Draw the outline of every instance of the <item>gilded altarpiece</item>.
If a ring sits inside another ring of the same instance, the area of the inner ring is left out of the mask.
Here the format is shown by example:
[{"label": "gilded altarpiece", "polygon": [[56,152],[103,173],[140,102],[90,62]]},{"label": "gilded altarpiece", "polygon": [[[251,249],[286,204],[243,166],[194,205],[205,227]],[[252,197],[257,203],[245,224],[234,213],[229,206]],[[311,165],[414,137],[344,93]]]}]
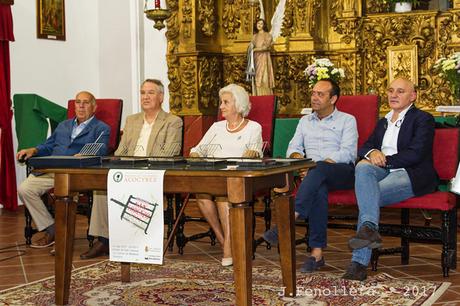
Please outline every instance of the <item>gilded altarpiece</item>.
[{"label": "gilded altarpiece", "polygon": [[[295,115],[309,104],[309,88],[303,71],[315,58],[327,57],[338,67],[344,68],[346,76],[341,83],[342,93],[347,95],[373,93],[384,96],[389,79],[389,51],[396,47],[407,48],[415,47],[416,72],[419,91],[418,106],[431,112],[439,105],[449,105],[453,102],[449,86],[432,68],[435,61],[439,58],[460,50],[460,5],[457,0],[452,3],[454,7],[446,11],[420,10],[402,14],[391,13],[388,6],[377,0],[358,1],[342,0],[286,0],[286,7],[280,36],[276,40],[271,54],[275,72],[275,90],[279,103],[279,115]],[[245,71],[247,62],[246,51],[252,36],[252,24],[260,15],[260,7],[247,0],[166,0],[173,15],[167,20],[168,58],[168,73],[170,81],[171,111],[181,115],[200,115],[215,116],[218,104],[218,89],[229,83],[237,83],[244,86],[250,91],[250,84],[245,81]],[[271,17],[278,2],[263,0],[266,16]],[[391,69],[403,69],[408,65],[403,55],[398,66]],[[381,113],[389,110],[385,102],[381,104]]]}]

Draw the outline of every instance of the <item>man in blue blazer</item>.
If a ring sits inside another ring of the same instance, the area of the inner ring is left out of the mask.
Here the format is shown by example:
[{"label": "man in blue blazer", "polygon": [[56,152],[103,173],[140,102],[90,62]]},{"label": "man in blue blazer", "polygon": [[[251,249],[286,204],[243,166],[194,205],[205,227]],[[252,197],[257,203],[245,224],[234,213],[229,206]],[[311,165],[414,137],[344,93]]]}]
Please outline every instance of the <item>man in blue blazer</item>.
[{"label": "man in blue blazer", "polygon": [[[17,154],[17,160],[23,160],[35,156],[64,155],[68,156],[78,154],[85,144],[97,142],[103,144],[96,155],[106,155],[110,132],[110,127],[106,124],[96,119],[94,115],[96,108],[96,101],[93,95],[85,90],[77,94],[75,102],[75,109],[76,117],[62,122],[57,127],[51,136],[47,139],[45,143],[41,144],[36,147],[20,150]],[[19,197],[29,211],[35,224],[39,231],[45,231],[45,235],[36,241],[32,242],[31,247],[36,248],[44,248],[54,244],[55,229],[54,220],[46,208],[41,198],[42,195],[54,186],[54,174],[48,174],[36,175],[32,174],[18,187],[18,193]]]},{"label": "man in blue blazer", "polygon": [[358,156],[362,159],[355,168],[355,189],[359,210],[358,231],[356,235],[349,240],[349,246],[353,250],[352,261],[342,278],[356,280],[363,280],[367,278],[367,267],[371,257],[372,249],[380,247],[382,241],[378,229],[380,208],[413,197],[433,192],[436,188],[438,183],[438,177],[433,165],[432,151],[435,128],[433,116],[416,108],[414,102],[417,96],[414,84],[407,79],[399,78],[393,81],[387,90],[388,100],[391,111],[379,121],[372,134],[366,142],[358,151]]}]

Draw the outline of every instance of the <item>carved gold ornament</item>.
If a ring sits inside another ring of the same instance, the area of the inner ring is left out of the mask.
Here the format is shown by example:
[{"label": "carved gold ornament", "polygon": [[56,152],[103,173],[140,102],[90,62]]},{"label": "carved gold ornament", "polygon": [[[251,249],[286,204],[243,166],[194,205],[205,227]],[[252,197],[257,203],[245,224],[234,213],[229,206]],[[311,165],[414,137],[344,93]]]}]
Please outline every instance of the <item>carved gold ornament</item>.
[{"label": "carved gold ornament", "polygon": [[388,84],[392,82],[395,78],[405,78],[410,80],[416,85],[418,85],[418,70],[417,49],[417,45],[410,45],[404,46],[394,46],[388,48]]},{"label": "carved gold ornament", "polygon": [[[301,108],[308,106],[310,100],[308,84],[303,72],[313,58],[328,58],[335,66],[345,69],[345,77],[340,83],[342,93],[348,95],[373,93],[385,98],[387,85],[394,77],[407,75],[419,85],[417,106],[430,112],[440,105],[449,105],[452,100],[451,88],[432,68],[436,60],[460,50],[460,2],[453,0],[454,8],[443,12],[419,10],[404,14],[390,13],[388,4],[380,0],[355,1],[347,0],[295,0],[275,1],[261,0],[266,11],[260,11],[260,5],[254,5],[248,0],[166,0],[172,15],[167,19],[168,59],[168,70],[171,111],[180,114],[210,114],[217,113],[218,89],[230,83],[237,83],[250,91],[252,86],[244,80],[247,61],[247,47],[252,38],[253,21],[264,12],[270,31],[270,20],[278,3],[285,3],[284,12],[281,22],[280,36],[276,40],[271,54],[274,70],[275,84],[274,93],[278,98],[279,114],[298,114]],[[387,103],[382,103],[380,112],[388,111]]]}]

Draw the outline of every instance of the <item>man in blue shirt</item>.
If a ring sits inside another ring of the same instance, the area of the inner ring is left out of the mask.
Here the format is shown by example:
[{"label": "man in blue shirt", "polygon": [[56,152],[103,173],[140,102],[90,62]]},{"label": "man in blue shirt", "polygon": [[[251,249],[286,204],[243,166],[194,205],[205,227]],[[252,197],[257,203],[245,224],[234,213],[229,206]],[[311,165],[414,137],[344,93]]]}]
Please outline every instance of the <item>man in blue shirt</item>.
[{"label": "man in blue shirt", "polygon": [[[35,147],[21,150],[17,153],[17,160],[25,160],[33,156],[65,155],[66,156],[75,155],[79,153],[85,144],[97,142],[102,144],[102,147],[98,150],[97,155],[106,155],[110,132],[110,127],[106,124],[96,119],[94,115],[96,108],[96,101],[93,95],[88,92],[84,91],[77,94],[75,102],[75,118],[61,122],[46,142]],[[42,195],[54,186],[54,174],[48,174],[37,175],[31,174],[27,178],[18,188],[18,193],[19,197],[29,211],[36,226],[39,231],[45,230],[45,235],[36,241],[32,242],[31,247],[36,248],[44,248],[54,244],[55,229],[54,220],[46,208],[41,198]]]},{"label": "man in blue shirt", "polygon": [[[328,190],[349,189],[353,187],[354,179],[354,165],[357,155],[357,145],[358,135],[356,121],[352,115],[341,112],[336,109],[335,105],[340,95],[340,88],[332,79],[324,79],[317,82],[313,88],[311,95],[311,107],[314,112],[301,118],[294,136],[288,145],[287,156],[291,158],[310,158],[316,162],[316,168],[301,170],[300,175],[303,180],[297,192],[295,202],[295,218],[308,219],[309,229],[309,240],[308,244],[311,248],[311,254],[301,267],[301,272],[311,273],[326,265],[322,253],[327,244],[328,198]],[[264,233],[264,238],[270,243],[276,245],[279,241],[276,227]]]}]

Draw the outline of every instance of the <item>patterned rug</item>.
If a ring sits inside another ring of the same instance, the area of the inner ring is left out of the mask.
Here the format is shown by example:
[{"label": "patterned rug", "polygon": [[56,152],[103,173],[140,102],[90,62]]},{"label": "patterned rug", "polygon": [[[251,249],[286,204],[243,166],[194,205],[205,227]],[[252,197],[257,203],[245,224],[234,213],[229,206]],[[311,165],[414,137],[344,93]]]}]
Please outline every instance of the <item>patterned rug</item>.
[{"label": "patterned rug", "polygon": [[[233,270],[221,267],[218,263],[193,262],[169,260],[163,266],[149,265],[131,265],[131,283],[120,284],[120,264],[107,261],[73,271],[69,301],[71,305],[234,305]],[[430,305],[439,298],[451,283],[426,282],[409,280],[398,280],[384,273],[370,277],[364,282],[342,280],[339,274],[321,273],[311,275],[297,274],[298,298],[284,298],[280,270],[271,266],[253,267],[253,305],[337,305],[344,306],[367,305]],[[0,291],[0,305],[54,305],[54,278],[48,278],[27,285]]]}]

